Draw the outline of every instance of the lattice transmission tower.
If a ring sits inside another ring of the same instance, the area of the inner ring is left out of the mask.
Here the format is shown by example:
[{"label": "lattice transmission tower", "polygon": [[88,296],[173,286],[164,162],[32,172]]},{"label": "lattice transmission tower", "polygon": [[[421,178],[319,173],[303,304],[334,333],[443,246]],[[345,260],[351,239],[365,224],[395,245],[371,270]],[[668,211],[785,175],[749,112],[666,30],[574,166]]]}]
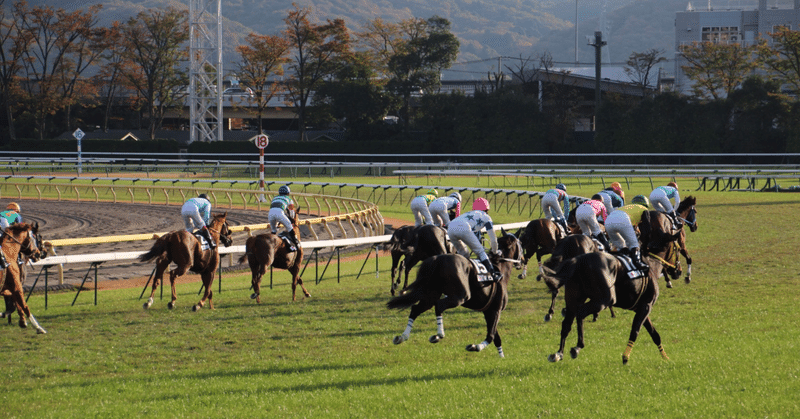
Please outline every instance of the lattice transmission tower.
[{"label": "lattice transmission tower", "polygon": [[222,78],[223,74],[222,61],[222,27],[221,0],[189,0],[190,46],[190,90],[189,94],[190,116],[190,142],[199,141],[221,141],[223,129],[222,98]]}]

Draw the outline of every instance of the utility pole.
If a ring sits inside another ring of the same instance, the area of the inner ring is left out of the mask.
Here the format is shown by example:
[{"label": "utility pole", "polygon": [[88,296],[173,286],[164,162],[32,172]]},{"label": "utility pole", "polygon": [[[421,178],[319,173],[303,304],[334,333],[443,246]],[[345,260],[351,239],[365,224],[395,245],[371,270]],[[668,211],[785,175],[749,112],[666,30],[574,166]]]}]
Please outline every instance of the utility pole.
[{"label": "utility pole", "polygon": [[575,13],[575,64],[577,65],[579,61],[578,60],[578,0],[576,0]]},{"label": "utility pole", "polygon": [[601,90],[600,86],[601,74],[601,54],[603,45],[604,47],[608,43],[602,40],[602,31],[596,31],[595,36],[594,43],[589,42],[589,45],[594,46],[595,50],[595,120],[601,103]]}]

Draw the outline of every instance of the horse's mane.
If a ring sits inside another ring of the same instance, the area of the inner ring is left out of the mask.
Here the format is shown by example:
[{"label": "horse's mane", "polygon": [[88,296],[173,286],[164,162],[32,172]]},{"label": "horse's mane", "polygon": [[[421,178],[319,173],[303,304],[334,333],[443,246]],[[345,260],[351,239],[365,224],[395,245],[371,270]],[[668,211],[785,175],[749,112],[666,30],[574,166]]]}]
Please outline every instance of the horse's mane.
[{"label": "horse's mane", "polygon": [[696,203],[696,197],[690,195],[679,203],[678,207],[676,210],[677,213],[681,213],[688,208],[695,205]]}]

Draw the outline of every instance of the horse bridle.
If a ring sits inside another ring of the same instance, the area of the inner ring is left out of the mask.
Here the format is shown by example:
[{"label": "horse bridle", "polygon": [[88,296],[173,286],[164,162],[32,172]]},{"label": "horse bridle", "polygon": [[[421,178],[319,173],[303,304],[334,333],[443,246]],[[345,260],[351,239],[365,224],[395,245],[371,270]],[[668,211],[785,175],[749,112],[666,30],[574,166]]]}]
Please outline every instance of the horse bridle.
[{"label": "horse bridle", "polygon": [[[514,259],[503,257],[502,257],[498,259],[500,261],[511,262],[518,266],[524,265],[524,263],[522,259]],[[522,248],[521,241],[517,237],[512,234],[510,236],[514,237],[517,246],[519,256],[524,254],[524,252]]]},{"label": "horse bridle", "polygon": [[692,215],[696,213],[696,209],[692,206],[687,217],[688,218],[676,217],[685,224],[693,228],[696,222],[696,214],[695,217],[695,221],[689,221],[689,218],[693,218]]}]

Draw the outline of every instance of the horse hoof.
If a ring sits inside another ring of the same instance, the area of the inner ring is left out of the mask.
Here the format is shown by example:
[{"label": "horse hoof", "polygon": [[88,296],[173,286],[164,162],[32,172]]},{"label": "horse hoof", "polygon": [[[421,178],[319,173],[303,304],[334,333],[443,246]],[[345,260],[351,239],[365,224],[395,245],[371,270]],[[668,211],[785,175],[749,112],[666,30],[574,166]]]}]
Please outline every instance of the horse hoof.
[{"label": "horse hoof", "polygon": [[548,356],[548,361],[553,363],[561,361],[563,359],[563,355],[560,353],[556,353]]},{"label": "horse hoof", "polygon": [[525,275],[521,274],[519,274],[518,277],[518,279],[525,279]]},{"label": "horse hoof", "polygon": [[623,365],[627,365],[628,361],[629,361],[629,357],[628,357],[624,355],[623,356],[622,361]]},{"label": "horse hoof", "polygon": [[20,328],[27,328],[28,326],[27,322],[24,318],[20,318],[19,323],[18,323]]},{"label": "horse hoof", "polygon": [[38,329],[37,330],[37,334],[45,334],[47,333],[45,329],[40,328]]},{"label": "horse hoof", "polygon": [[256,299],[259,295],[254,293],[252,294],[251,294],[250,298],[252,299]]},{"label": "horse hoof", "polygon": [[477,345],[473,344],[471,344],[466,346],[466,350],[472,352],[479,352],[480,350]]},{"label": "horse hoof", "polygon": [[671,282],[669,280],[666,284],[666,287],[669,288],[673,288],[673,286]]},{"label": "horse hoof", "polygon": [[687,277],[689,276],[685,277],[685,283],[687,284],[691,283],[691,277]]},{"label": "horse hoof", "polygon": [[148,309],[150,308],[150,304],[148,303],[144,303],[143,305],[143,309],[147,310]]},{"label": "horse hoof", "polygon": [[199,305],[195,305],[192,307],[192,311],[195,312],[197,312],[200,308],[200,306]]},{"label": "horse hoof", "polygon": [[552,314],[549,313],[544,316],[544,320],[545,322],[549,322],[552,318],[553,317]]},{"label": "horse hoof", "polygon": [[170,309],[171,310],[175,308],[175,303],[173,302],[169,302],[167,306],[169,310]]},{"label": "horse hoof", "polygon": [[570,356],[571,354],[572,359],[576,359],[578,356],[580,350],[581,349],[577,347],[573,347],[570,351]]},{"label": "horse hoof", "polygon": [[437,333],[437,335],[433,335],[429,338],[429,342],[432,343],[437,343],[441,341],[442,340],[442,336],[441,338]]},{"label": "horse hoof", "polygon": [[407,339],[402,336],[403,335],[398,335],[393,338],[393,344],[397,345],[402,343]]}]

